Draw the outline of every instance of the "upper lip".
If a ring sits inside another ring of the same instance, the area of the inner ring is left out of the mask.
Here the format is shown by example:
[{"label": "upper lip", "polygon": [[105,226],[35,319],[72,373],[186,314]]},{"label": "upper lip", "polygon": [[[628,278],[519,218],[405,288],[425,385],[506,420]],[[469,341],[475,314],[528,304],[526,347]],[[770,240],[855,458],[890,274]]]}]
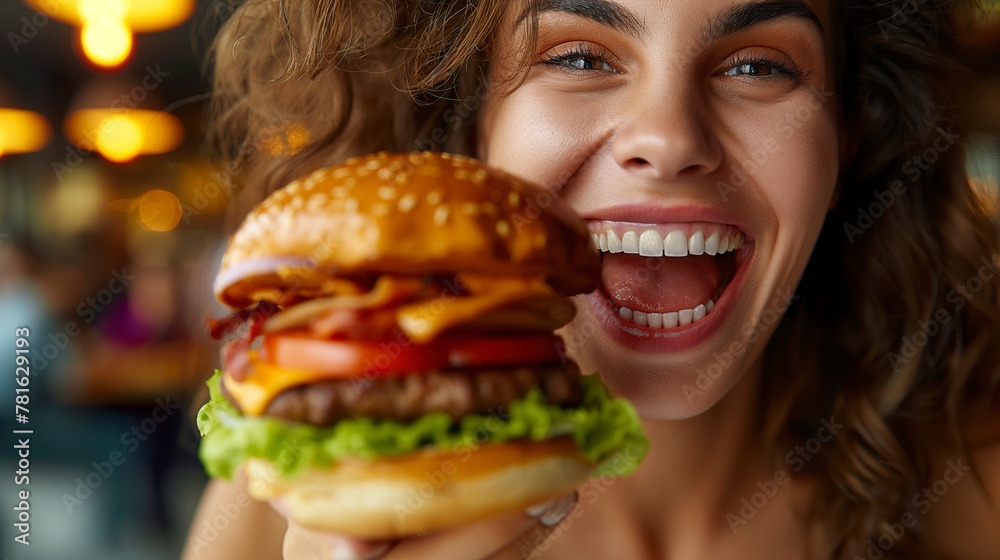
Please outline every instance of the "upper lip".
[{"label": "upper lip", "polygon": [[588,221],[604,220],[639,224],[661,224],[695,222],[709,222],[736,226],[750,239],[755,238],[754,233],[744,216],[722,208],[692,204],[687,204],[670,206],[649,203],[645,204],[626,204],[607,207],[581,212],[579,216]]}]

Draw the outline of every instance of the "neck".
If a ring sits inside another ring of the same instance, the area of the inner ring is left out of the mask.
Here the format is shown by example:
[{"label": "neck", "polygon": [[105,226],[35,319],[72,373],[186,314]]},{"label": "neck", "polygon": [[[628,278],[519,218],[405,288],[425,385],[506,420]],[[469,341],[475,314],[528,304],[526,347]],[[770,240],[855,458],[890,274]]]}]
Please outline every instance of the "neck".
[{"label": "neck", "polygon": [[762,362],[758,361],[722,399],[707,411],[695,417],[683,420],[661,421],[645,420],[644,425],[651,444],[649,452],[641,467],[622,486],[623,497],[649,535],[656,535],[655,547],[661,549],[663,542],[671,543],[669,548],[699,546],[691,540],[710,539],[725,523],[725,514],[747,477],[756,477],[762,464],[760,431],[756,422]]}]

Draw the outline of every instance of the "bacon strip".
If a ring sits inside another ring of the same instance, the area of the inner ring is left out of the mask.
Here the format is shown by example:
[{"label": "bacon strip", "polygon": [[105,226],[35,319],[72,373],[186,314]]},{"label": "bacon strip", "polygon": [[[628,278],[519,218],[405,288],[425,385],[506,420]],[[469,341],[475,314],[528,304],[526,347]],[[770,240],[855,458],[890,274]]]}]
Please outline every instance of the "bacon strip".
[{"label": "bacon strip", "polygon": [[248,321],[252,320],[251,328],[259,333],[259,329],[265,320],[280,310],[275,303],[267,301],[263,301],[254,306],[242,309],[222,319],[208,318],[206,321],[210,336],[214,339],[220,340],[239,328]]}]

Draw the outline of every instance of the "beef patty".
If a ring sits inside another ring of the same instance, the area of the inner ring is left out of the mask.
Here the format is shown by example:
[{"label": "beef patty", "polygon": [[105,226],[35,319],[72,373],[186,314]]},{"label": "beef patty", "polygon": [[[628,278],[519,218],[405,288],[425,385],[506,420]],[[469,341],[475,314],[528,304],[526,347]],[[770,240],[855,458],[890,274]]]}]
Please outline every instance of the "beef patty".
[{"label": "beef patty", "polygon": [[[538,387],[549,403],[561,406],[576,406],[582,402],[582,390],[579,380],[579,369],[571,360],[564,364],[557,363],[530,367],[525,366],[504,369],[455,370],[435,371],[392,377],[329,380],[291,388],[277,395],[267,407],[264,415],[324,427],[343,419],[362,417],[403,421],[412,421],[430,412],[443,412],[456,420],[468,414],[505,414],[508,404],[525,396],[531,389]],[[223,383],[224,396],[239,409],[239,405],[225,391]]]}]

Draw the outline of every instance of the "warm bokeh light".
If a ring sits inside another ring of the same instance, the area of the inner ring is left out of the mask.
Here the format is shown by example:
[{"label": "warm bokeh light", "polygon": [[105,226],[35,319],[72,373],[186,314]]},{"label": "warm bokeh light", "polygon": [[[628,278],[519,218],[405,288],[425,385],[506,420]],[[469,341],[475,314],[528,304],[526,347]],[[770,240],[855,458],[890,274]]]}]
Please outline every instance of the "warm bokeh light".
[{"label": "warm bokeh light", "polygon": [[88,60],[101,67],[112,68],[119,66],[127,60],[132,50],[133,34],[159,31],[175,27],[190,18],[195,6],[195,0],[64,0],[57,2],[50,0],[24,0],[28,5],[48,16],[80,28],[79,38],[82,50]]},{"label": "warm bokeh light", "polygon": [[105,158],[113,162],[122,163],[132,160],[141,153],[144,142],[142,129],[127,115],[113,115],[103,119],[99,128],[101,133],[97,138],[97,149]]},{"label": "warm bokeh light", "polygon": [[101,20],[94,22],[87,22],[82,28],[80,34],[81,47],[89,60],[102,67],[111,68],[121,65],[130,55],[133,43],[131,30],[122,21],[106,20]]},{"label": "warm bokeh light", "polygon": [[101,174],[93,167],[83,165],[68,174],[53,189],[47,203],[47,224],[53,232],[62,235],[75,235],[99,224],[103,214],[106,195]]},{"label": "warm bokeh light", "polygon": [[135,33],[146,33],[160,31],[178,26],[191,17],[195,7],[195,0],[85,0],[81,1],[25,0],[26,4],[50,17],[77,27],[83,27],[86,18],[115,15],[116,10],[125,10],[124,17],[116,19],[123,22]]},{"label": "warm bokeh light", "polygon": [[66,136],[82,149],[95,150],[107,159],[117,163],[123,163],[131,160],[138,156],[169,152],[179,146],[183,137],[183,128],[179,119],[171,114],[157,111],[133,109],[81,109],[70,114],[65,121],[64,130]]},{"label": "warm bokeh light", "polygon": [[288,155],[293,155],[298,152],[310,142],[311,138],[309,131],[304,125],[297,123],[290,123],[268,130],[260,137],[260,147],[263,152],[271,156]]},{"label": "warm bokeh light", "polygon": [[136,206],[136,218],[140,226],[153,231],[164,232],[174,229],[182,218],[182,206],[178,198],[171,192],[159,189],[155,189],[147,192],[140,197]]},{"label": "warm bokeh light", "polygon": [[34,112],[15,109],[0,108],[0,157],[10,154],[34,152],[43,148],[48,144],[51,134],[51,127],[44,117]]},{"label": "warm bokeh light", "polygon": [[95,21],[103,19],[109,19],[123,22],[127,16],[129,11],[129,0],[77,0],[77,12],[82,21]]}]

